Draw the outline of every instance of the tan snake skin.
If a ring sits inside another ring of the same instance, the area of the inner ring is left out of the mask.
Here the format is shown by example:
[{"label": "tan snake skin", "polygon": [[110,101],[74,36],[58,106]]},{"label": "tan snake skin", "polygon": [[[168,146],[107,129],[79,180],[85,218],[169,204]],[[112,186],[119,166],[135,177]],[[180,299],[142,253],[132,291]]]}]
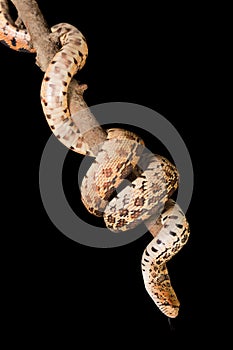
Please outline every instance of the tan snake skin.
[{"label": "tan snake skin", "polygon": [[55,136],[67,147],[78,153],[84,154],[91,153],[86,147],[81,134],[77,126],[72,119],[69,110],[68,105],[67,94],[69,85],[72,78],[84,65],[88,54],[88,49],[85,39],[80,31],[70,24],[62,23],[52,27],[51,30],[53,33],[58,32],[60,36],[60,40],[62,48],[54,57],[47,69],[41,87],[41,99],[42,107],[48,123]]},{"label": "tan snake skin", "polygon": [[[82,202],[89,212],[97,216],[102,216],[108,229],[117,232],[129,230],[144,222],[154,238],[144,251],[142,258],[142,271],[145,287],[150,296],[162,313],[172,318],[178,315],[180,304],[170,282],[166,264],[183,246],[187,242],[190,232],[188,223],[181,209],[170,197],[178,187],[179,181],[179,175],[175,166],[167,159],[158,155],[144,154],[144,141],[137,135],[130,131],[116,128],[107,130],[107,138],[93,162],[82,182],[81,189]],[[62,23],[52,27],[51,31],[59,34],[61,48],[54,57],[45,73],[41,88],[41,103],[47,122],[55,136],[68,148],[81,154],[92,154],[85,143],[77,125],[72,118],[68,106],[67,94],[69,85],[73,77],[84,65],[88,54],[88,50],[85,38],[78,29],[68,23]],[[2,1],[0,1],[0,41],[12,49],[19,51],[35,52],[30,41],[30,37],[26,30],[18,29],[11,19]],[[122,189],[119,194],[115,192],[124,179],[130,180],[131,184]]]}]

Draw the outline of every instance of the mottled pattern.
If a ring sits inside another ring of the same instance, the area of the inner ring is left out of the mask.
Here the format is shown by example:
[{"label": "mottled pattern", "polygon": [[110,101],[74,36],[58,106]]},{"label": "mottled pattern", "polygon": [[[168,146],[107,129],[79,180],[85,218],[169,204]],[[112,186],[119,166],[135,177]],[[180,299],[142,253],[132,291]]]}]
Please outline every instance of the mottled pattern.
[{"label": "mottled pattern", "polygon": [[[99,152],[86,174],[81,185],[81,194],[82,202],[90,213],[102,217],[108,229],[117,233],[131,229],[144,222],[154,238],[144,251],[142,259],[142,271],[145,287],[151,298],[162,312],[169,317],[177,317],[180,304],[171,284],[166,264],[183,246],[187,242],[189,235],[189,225],[180,207],[170,197],[178,187],[179,181],[179,175],[175,166],[167,159],[161,156],[149,154],[145,150],[143,141],[139,136],[132,132],[118,128],[106,129],[107,138],[99,148]],[[52,32],[58,34],[61,47],[50,63],[43,80],[41,88],[41,103],[47,122],[55,136],[67,147],[75,152],[94,156],[91,151],[85,143],[78,126],[78,119],[73,120],[69,110],[67,97],[69,85],[74,75],[84,66],[88,53],[86,41],[81,32],[71,24],[61,23],[51,28]],[[30,41],[30,37],[26,30],[17,29],[9,16],[3,2],[0,0],[0,41],[12,49],[19,51],[35,52]],[[124,180],[128,180],[128,185],[119,191]]]},{"label": "mottled pattern", "polygon": [[0,1],[0,42],[4,44],[10,48],[17,51],[22,51],[26,52],[35,53],[35,50],[32,46],[31,42],[30,41],[30,36],[26,29],[20,29],[16,27],[11,18],[7,12],[7,10],[3,1]]},{"label": "mottled pattern", "polygon": [[180,207],[173,200],[169,199],[166,203],[163,211],[159,217],[152,217],[147,221],[145,223],[149,231],[153,234],[154,238],[144,251],[142,259],[142,272],[145,285],[147,291],[155,303],[164,314],[171,318],[177,317],[180,304],[174,291],[171,284],[166,264],[183,246],[187,242],[190,232],[188,223]]},{"label": "mottled pattern", "polygon": [[118,187],[127,176],[131,173],[133,168],[139,160],[142,152],[144,143],[143,143],[142,139],[135,134],[126,130],[116,128],[107,130],[107,139],[103,144],[97,156],[88,170],[82,182],[81,187],[82,200],[88,211],[97,216],[102,216],[105,208],[110,198],[115,192]]},{"label": "mottled pattern", "polygon": [[41,99],[42,107],[48,123],[55,136],[67,147],[76,152],[83,154],[91,153],[83,141],[83,137],[79,130],[77,123],[72,118],[68,106],[68,101],[67,94],[69,85],[72,78],[84,65],[88,54],[88,50],[85,38],[79,30],[70,24],[62,23],[52,27],[51,29],[53,33],[58,33],[60,38],[61,48],[56,54],[52,60],[45,73],[41,88]]},{"label": "mottled pattern", "polygon": [[149,218],[153,214],[159,215],[165,204],[168,199],[178,186],[178,182],[179,176],[175,166],[170,163],[167,159],[158,155],[149,154],[149,155],[144,156],[147,160],[143,159],[147,165],[143,167],[144,171],[128,186],[123,189],[119,194],[108,203],[104,212],[104,219],[107,227],[111,230],[116,232],[121,231],[125,231],[133,228]]}]

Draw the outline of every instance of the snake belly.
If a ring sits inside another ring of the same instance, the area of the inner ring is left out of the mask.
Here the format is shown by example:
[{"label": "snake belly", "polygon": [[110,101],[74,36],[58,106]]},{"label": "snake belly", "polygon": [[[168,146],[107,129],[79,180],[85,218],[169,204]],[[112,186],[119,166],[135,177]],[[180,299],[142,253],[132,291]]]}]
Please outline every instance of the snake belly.
[{"label": "snake belly", "polygon": [[[107,138],[86,174],[81,185],[81,200],[89,212],[97,216],[102,216],[108,229],[115,232],[127,231],[144,222],[154,238],[148,245],[143,254],[141,264],[142,272],[145,288],[152,299],[162,313],[169,317],[174,317],[178,315],[180,303],[171,284],[166,264],[186,243],[190,232],[189,225],[184,214],[178,204],[170,198],[174,191],[178,188],[179,176],[177,169],[172,163],[162,156],[149,154],[143,157],[144,141],[135,133],[119,128],[106,129]],[[73,120],[69,110],[68,99],[68,89],[73,76],[84,66],[88,53],[87,43],[81,32],[75,27],[66,23],[61,23],[52,27],[51,31],[59,36],[61,48],[55,55],[45,72],[41,87],[41,100],[43,111],[49,126],[56,137],[68,148],[78,153],[92,155],[79,130],[77,122]],[[36,52],[31,43],[29,32],[24,29],[20,29],[15,26],[9,15],[4,2],[0,0],[0,41],[15,51]],[[117,189],[126,178],[131,183],[117,194]],[[137,168],[142,157],[147,165]],[[138,174],[131,179],[131,174]]]}]

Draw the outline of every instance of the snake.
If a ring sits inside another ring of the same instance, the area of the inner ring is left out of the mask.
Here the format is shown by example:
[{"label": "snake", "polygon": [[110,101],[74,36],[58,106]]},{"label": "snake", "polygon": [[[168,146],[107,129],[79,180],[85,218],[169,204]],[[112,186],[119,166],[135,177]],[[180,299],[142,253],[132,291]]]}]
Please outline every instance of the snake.
[{"label": "snake", "polygon": [[[180,307],[180,302],[172,286],[168,272],[167,263],[187,242],[190,234],[190,227],[184,213],[180,207],[172,198],[173,193],[178,189],[180,178],[179,173],[175,165],[165,157],[146,151],[145,143],[141,137],[132,131],[120,128],[112,128],[106,129],[106,138],[99,148],[98,154],[94,155],[85,142],[76,122],[70,112],[68,101],[68,88],[73,77],[85,64],[88,54],[87,42],[83,34],[73,25],[66,23],[60,23],[51,27],[51,32],[58,34],[60,47],[50,62],[42,80],[40,95],[43,112],[50,128],[58,140],[71,150],[80,154],[95,156],[81,183],[81,200],[86,209],[95,216],[102,217],[107,228],[117,234],[134,228],[143,223],[154,237],[144,250],[141,261],[141,269],[145,288],[154,303],[163,314],[170,318],[177,317]],[[25,28],[18,28],[12,20],[4,1],[0,1],[0,42],[14,50],[32,53],[36,52],[31,41],[30,35]],[[127,185],[117,193],[117,189],[127,180]]]}]

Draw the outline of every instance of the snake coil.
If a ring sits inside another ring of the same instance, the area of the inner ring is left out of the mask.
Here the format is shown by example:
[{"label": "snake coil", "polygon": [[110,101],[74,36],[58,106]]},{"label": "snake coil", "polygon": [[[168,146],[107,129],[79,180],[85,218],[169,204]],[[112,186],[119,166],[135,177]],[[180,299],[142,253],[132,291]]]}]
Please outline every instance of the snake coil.
[{"label": "snake coil", "polygon": [[[117,232],[129,230],[143,222],[154,237],[145,250],[142,257],[142,273],[146,290],[162,313],[172,318],[177,317],[180,304],[172,287],[166,264],[183,246],[187,241],[190,233],[189,226],[184,214],[178,204],[170,198],[178,187],[179,181],[179,175],[175,166],[163,156],[149,154],[143,155],[144,141],[137,135],[130,131],[118,128],[106,129],[107,136],[82,182],[81,189],[82,202],[90,213],[97,216],[103,216],[107,228],[112,231]],[[59,34],[61,48],[55,55],[45,72],[41,87],[41,100],[43,111],[49,126],[56,137],[68,148],[78,153],[92,155],[92,152],[85,143],[82,135],[68,108],[68,87],[74,75],[84,66],[88,53],[87,43],[81,32],[75,27],[66,23],[62,23],[52,26],[51,31]],[[15,50],[35,53],[28,31],[17,28],[9,16],[4,2],[0,0],[0,41]],[[116,190],[123,181],[131,176],[131,184],[123,189],[116,195]]]}]

